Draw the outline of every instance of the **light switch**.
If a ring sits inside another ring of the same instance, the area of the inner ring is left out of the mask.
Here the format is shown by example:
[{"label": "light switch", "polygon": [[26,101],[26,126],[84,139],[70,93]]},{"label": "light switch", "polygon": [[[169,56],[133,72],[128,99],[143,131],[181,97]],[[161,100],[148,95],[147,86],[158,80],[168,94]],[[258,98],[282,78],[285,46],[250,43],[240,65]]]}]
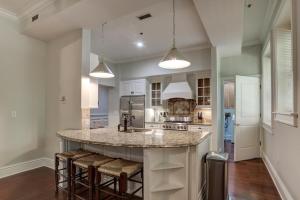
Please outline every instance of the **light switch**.
[{"label": "light switch", "polygon": [[17,112],[15,111],[11,111],[11,117],[13,118],[17,118]]}]

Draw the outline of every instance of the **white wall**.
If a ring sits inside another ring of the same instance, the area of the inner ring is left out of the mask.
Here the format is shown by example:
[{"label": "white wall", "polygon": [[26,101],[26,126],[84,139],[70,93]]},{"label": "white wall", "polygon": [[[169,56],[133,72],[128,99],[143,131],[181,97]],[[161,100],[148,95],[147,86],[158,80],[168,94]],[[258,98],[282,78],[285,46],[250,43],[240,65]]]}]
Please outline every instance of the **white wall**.
[{"label": "white wall", "polygon": [[[50,158],[53,158],[55,152],[59,152],[59,140],[55,133],[59,130],[69,128],[81,128],[81,69],[82,47],[82,34],[81,29],[64,35],[54,40],[49,42],[48,46],[47,63],[47,85],[46,120],[45,155]],[[67,97],[65,102],[63,102],[58,100],[63,96]]]},{"label": "white wall", "polygon": [[[42,42],[23,35],[19,33],[19,24],[15,20],[0,16],[0,95],[1,93],[0,102],[0,167],[39,158],[43,155],[44,141],[45,119],[45,72],[46,44]],[[12,118],[11,111],[16,111],[16,118]]]},{"label": "white wall", "polygon": [[220,85],[221,87],[220,76],[220,68],[221,60],[220,56],[219,51],[216,47],[212,47],[211,50],[211,64],[212,62],[211,71],[211,83],[212,89],[211,87],[212,105],[212,130],[213,128],[212,135],[211,146],[211,150],[216,151],[222,151],[223,149],[223,136],[220,134],[222,133],[221,128],[222,128],[221,121],[221,90]]},{"label": "white wall", "polygon": [[220,70],[221,77],[232,77],[236,75],[254,75],[261,74],[261,45],[256,45],[254,46],[250,46],[242,48],[242,54],[237,56],[227,57],[221,59],[221,72]]},{"label": "white wall", "polygon": [[[263,150],[266,157],[270,162],[278,176],[277,179],[283,181],[281,182],[286,188],[285,193],[287,194],[286,199],[290,199],[288,197],[289,193],[293,199],[300,199],[299,180],[300,182],[300,168],[299,170],[300,162],[300,128],[291,127],[280,123],[275,122],[272,134],[265,131],[263,135]],[[298,61],[297,66],[297,80],[298,106],[298,113],[299,113],[300,106],[300,50],[300,2],[296,0],[297,26],[297,39],[298,37],[297,46],[298,51],[297,54]],[[300,125],[300,121],[298,117],[298,125]]]},{"label": "white wall", "polygon": [[200,50],[192,51],[188,52],[184,52],[183,54],[186,58],[188,60],[191,62],[191,66],[187,68],[179,70],[169,70],[161,68],[157,65],[162,57],[155,58],[139,61],[127,63],[120,64],[116,65],[119,67],[120,71],[120,76],[121,80],[125,80],[135,78],[142,78],[151,76],[155,76],[171,74],[175,73],[188,72],[204,70],[210,69],[211,67],[210,53],[210,49],[204,49]]}]

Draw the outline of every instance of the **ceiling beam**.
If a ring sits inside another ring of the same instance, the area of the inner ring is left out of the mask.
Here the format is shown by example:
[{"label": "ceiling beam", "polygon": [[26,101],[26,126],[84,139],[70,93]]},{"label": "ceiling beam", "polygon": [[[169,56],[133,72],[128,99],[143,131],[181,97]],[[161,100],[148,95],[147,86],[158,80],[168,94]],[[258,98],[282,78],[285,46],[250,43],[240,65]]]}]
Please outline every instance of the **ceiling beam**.
[{"label": "ceiling beam", "polygon": [[242,54],[241,53],[243,38],[244,0],[193,0],[199,15],[212,45],[217,47],[220,51],[220,56],[225,57]]}]

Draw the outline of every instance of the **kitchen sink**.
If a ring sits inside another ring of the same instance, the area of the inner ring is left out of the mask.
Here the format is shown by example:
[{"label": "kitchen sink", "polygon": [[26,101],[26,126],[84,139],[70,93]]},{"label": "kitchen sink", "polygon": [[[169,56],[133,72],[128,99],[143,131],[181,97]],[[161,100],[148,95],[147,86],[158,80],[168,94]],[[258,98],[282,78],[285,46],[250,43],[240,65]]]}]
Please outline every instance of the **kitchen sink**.
[{"label": "kitchen sink", "polygon": [[137,128],[131,128],[133,129],[129,129],[125,132],[129,133],[140,132],[144,132],[151,131],[151,129]]}]

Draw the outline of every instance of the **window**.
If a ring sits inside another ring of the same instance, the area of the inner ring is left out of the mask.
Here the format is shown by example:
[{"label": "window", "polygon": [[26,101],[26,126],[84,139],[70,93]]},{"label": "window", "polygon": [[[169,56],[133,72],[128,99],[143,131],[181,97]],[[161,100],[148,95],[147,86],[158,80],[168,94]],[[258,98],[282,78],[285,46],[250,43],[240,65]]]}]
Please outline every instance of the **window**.
[{"label": "window", "polygon": [[271,78],[271,74],[272,76],[271,69],[271,59],[270,46],[270,42],[268,42],[268,43],[263,54],[262,63],[262,74],[263,78],[262,83],[262,88],[263,108],[263,124],[271,127],[272,123],[272,88],[271,83],[272,85]]},{"label": "window", "polygon": [[161,98],[161,83],[159,82],[154,82],[156,83],[152,83],[151,86],[151,105],[154,106],[161,106],[162,103]]},{"label": "window", "polygon": [[293,126],[297,126],[297,111],[295,106],[297,102],[296,93],[297,90],[296,85],[296,64],[295,59],[296,52],[295,48],[297,44],[295,39],[296,35],[296,30],[294,26],[295,24],[293,18],[295,14],[293,11],[292,3],[296,1],[285,1],[279,14],[278,19],[273,30],[272,37],[272,53],[273,61],[272,65],[273,83],[274,87],[273,93],[275,98],[273,107],[274,113],[274,120],[283,123]]},{"label": "window", "polygon": [[210,106],[210,78],[199,78],[197,81],[197,101],[198,105],[203,106]]}]

